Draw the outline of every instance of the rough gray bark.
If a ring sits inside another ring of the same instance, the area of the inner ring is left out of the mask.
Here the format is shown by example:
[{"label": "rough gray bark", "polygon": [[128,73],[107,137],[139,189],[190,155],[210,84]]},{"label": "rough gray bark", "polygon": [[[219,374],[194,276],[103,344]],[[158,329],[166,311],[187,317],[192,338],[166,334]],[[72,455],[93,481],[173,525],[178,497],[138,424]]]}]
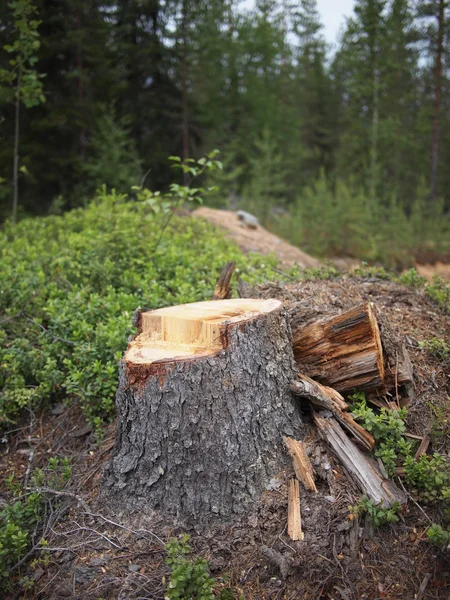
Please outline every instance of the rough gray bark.
[{"label": "rough gray bark", "polygon": [[296,372],[291,343],[290,327],[284,309],[277,310],[230,327],[227,332],[229,342],[226,348],[209,357],[149,365],[122,363],[117,397],[118,423],[116,447],[104,481],[104,500],[113,499],[117,507],[138,507],[161,511],[175,518],[200,527],[215,518],[227,521],[256,505],[268,483],[289,462],[283,447],[283,436],[302,437],[303,426],[290,389],[290,383]]}]

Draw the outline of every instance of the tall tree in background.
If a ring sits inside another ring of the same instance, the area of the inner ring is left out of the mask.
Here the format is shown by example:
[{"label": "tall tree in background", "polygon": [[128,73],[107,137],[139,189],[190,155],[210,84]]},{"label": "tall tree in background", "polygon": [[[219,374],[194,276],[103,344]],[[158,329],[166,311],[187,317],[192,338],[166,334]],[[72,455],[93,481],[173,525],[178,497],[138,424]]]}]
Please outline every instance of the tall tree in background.
[{"label": "tall tree in background", "polygon": [[14,124],[14,150],[13,173],[13,195],[12,220],[16,224],[19,192],[19,147],[20,125],[20,110],[21,102],[27,109],[45,102],[45,97],[43,93],[42,79],[43,75],[38,73],[35,67],[37,60],[36,54],[39,49],[40,43],[38,29],[40,22],[35,18],[37,11],[31,0],[16,0],[8,4],[12,12],[14,26],[13,39],[12,43],[4,46],[4,50],[11,55],[9,62],[9,69],[5,69],[0,72],[0,77],[3,81],[12,85],[15,105]]}]

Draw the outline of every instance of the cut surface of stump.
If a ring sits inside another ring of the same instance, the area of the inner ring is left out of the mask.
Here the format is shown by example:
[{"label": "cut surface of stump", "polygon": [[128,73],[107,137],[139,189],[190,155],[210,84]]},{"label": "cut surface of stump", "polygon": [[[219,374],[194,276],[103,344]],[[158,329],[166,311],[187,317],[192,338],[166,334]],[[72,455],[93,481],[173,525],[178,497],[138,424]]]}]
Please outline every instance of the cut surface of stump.
[{"label": "cut surface of stump", "polygon": [[278,300],[235,299],[193,303],[141,313],[139,319],[139,334],[131,341],[121,364],[119,388],[117,394],[118,424],[115,450],[104,481],[104,500],[110,498],[123,507],[147,508],[161,511],[178,520],[201,527],[213,518],[229,520],[256,506],[267,484],[288,462],[283,447],[283,436],[302,437],[302,423],[290,390],[290,383],[296,371],[287,314]]}]

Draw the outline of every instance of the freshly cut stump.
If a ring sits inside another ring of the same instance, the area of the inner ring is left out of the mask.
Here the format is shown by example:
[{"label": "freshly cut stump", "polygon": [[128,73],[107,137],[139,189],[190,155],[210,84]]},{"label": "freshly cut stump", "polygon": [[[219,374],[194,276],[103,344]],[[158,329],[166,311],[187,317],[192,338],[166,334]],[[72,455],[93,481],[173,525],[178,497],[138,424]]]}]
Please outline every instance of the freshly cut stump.
[{"label": "freshly cut stump", "polygon": [[290,389],[290,383],[296,373],[287,314],[278,300],[237,299],[203,302],[166,308],[139,314],[139,333],[130,344],[122,362],[117,397],[118,421],[116,446],[105,480],[105,499],[112,498],[120,507],[159,510],[178,520],[201,527],[214,519],[230,520],[256,505],[268,483],[289,461],[283,447],[283,436],[302,437],[303,426]]}]

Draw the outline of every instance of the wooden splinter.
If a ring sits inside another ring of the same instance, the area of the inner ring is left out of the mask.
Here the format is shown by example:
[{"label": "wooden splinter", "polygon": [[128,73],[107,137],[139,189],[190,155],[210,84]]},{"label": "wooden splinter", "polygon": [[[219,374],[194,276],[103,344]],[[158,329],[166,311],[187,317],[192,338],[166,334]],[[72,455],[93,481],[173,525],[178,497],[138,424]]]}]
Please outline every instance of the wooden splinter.
[{"label": "wooden splinter", "polygon": [[293,462],[293,466],[297,479],[301,481],[305,485],[306,489],[313,491],[317,494],[317,489],[314,480],[314,472],[311,464],[307,456],[302,443],[290,437],[284,437],[284,442],[291,457]]},{"label": "wooden splinter", "polygon": [[294,541],[300,541],[304,540],[304,535],[302,531],[301,523],[300,500],[299,481],[293,477],[289,482],[288,493],[288,536]]}]

